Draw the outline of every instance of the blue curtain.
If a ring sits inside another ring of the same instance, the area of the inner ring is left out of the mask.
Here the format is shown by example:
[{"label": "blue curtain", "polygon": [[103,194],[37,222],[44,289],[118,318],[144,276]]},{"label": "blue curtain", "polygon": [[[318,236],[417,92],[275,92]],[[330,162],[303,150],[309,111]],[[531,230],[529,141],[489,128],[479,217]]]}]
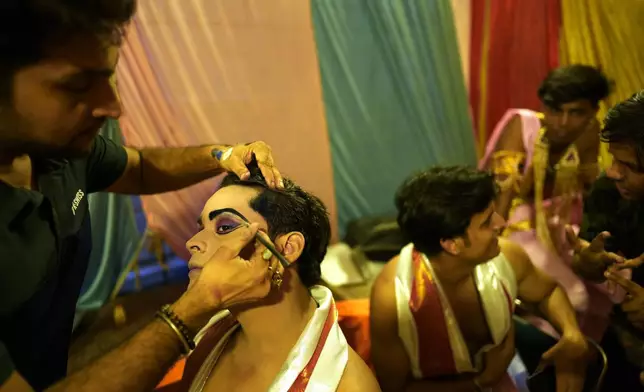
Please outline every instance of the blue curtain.
[{"label": "blue curtain", "polygon": [[[77,323],[85,311],[98,309],[107,301],[115,285],[117,279],[133,256],[141,239],[141,235],[137,229],[132,201],[130,196],[107,193],[96,193],[89,196],[89,205],[92,221],[93,247],[87,273],[83,284],[82,293],[77,305]],[[122,145],[122,138],[118,121],[109,119],[101,130],[102,135]]]},{"label": "blue curtain", "polygon": [[338,215],[342,236],[347,222],[359,217],[394,213],[393,197],[396,189],[408,174],[434,164],[476,164],[475,142],[459,54],[456,32],[449,0],[311,0],[316,41],[321,72],[326,116],[331,143]]}]

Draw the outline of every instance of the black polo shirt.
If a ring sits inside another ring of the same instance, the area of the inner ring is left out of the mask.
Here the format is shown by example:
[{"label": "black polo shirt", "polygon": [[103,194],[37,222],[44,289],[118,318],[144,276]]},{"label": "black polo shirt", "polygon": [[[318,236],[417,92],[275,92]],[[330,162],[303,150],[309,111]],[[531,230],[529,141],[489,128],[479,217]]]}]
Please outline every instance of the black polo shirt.
[{"label": "black polo shirt", "polygon": [[[584,209],[583,222],[580,237],[586,240],[590,241],[603,231],[609,231],[611,235],[606,242],[606,250],[620,254],[627,258],[634,258],[644,253],[644,203],[640,200],[626,200],[622,198],[613,181],[603,175],[594,183],[590,193],[584,199]],[[626,328],[641,339],[644,339],[644,332],[632,326],[619,306],[616,306],[613,313],[612,322]],[[644,266],[632,269],[632,280],[641,286],[644,286]]]},{"label": "black polo shirt", "polygon": [[106,189],[118,179],[124,171],[127,163],[127,155],[123,147],[98,135],[89,157],[69,160],[33,161],[39,192],[16,188],[0,181],[0,386],[15,369],[38,391],[46,388],[66,375],[68,353],[76,305],[86,271],[92,246],[92,237],[88,204],[88,194]]}]

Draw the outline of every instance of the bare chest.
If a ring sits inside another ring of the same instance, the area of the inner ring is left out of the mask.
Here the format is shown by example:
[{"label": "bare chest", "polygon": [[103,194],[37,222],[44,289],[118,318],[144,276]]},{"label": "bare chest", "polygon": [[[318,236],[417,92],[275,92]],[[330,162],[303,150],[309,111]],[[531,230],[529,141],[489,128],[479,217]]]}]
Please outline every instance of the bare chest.
[{"label": "bare chest", "polygon": [[213,368],[202,391],[207,392],[230,391],[247,391],[251,392],[260,391],[267,391],[277,376],[283,364],[284,358],[279,359],[272,357],[260,357],[234,349],[234,342],[230,342],[220,356]]},{"label": "bare chest", "polygon": [[483,309],[479,294],[475,287],[475,283],[472,277],[466,284],[453,289],[448,288],[444,288],[453,313],[471,355],[477,353],[484,345],[492,343],[492,339]]}]

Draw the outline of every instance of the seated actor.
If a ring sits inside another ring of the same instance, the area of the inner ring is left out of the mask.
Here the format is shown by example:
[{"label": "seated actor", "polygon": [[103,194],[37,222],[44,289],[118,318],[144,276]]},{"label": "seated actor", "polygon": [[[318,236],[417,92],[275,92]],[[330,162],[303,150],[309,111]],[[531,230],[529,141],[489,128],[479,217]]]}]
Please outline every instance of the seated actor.
[{"label": "seated actor", "polygon": [[534,268],[529,258],[520,246],[498,237],[505,223],[495,209],[496,183],[491,174],[464,167],[437,167],[410,177],[397,192],[396,203],[401,230],[411,243],[386,265],[374,284],[371,297],[371,323],[372,359],[381,388],[385,391],[432,391],[515,390],[516,386],[507,374],[508,367],[515,358],[515,347],[513,315],[515,298],[538,305],[549,321],[559,329],[562,338],[541,357],[546,362],[554,362],[557,380],[557,391],[580,391],[583,387],[588,349],[585,338],[579,330],[572,307],[563,290],[552,280]]},{"label": "seated actor", "polygon": [[[276,190],[268,188],[258,168],[251,165],[251,177],[246,181],[230,173],[224,180],[221,187],[206,203],[199,220],[202,230],[186,243],[192,255],[190,263],[192,281],[198,274],[201,264],[208,256],[227,241],[227,235],[240,227],[253,223],[259,224],[259,230],[267,234],[276,249],[289,263],[283,273],[275,269],[272,292],[263,300],[234,307],[216,315],[198,336],[197,347],[188,358],[182,381],[184,390],[201,391],[379,391],[375,377],[363,361],[349,346],[337,322],[337,312],[330,290],[317,284],[320,279],[320,264],[325,255],[331,233],[327,210],[320,200],[285,178],[284,189]],[[267,248],[260,251],[267,261],[277,257]],[[258,250],[245,249],[242,253]]]},{"label": "seated actor", "polygon": [[497,212],[509,222],[505,233],[511,240],[522,245],[531,258],[533,264],[555,279],[566,291],[575,309],[582,314],[581,325],[585,332],[597,338],[603,332],[612,303],[603,293],[603,287],[587,286],[571,270],[564,230],[566,224],[580,225],[581,221],[581,193],[591,185],[598,175],[599,137],[600,124],[596,117],[600,102],[609,95],[610,82],[599,69],[585,65],[572,65],[554,69],[543,81],[537,92],[542,105],[542,113],[526,109],[509,109],[496,126],[487,146],[484,158],[478,163],[481,169],[493,170],[501,187],[497,197]]}]

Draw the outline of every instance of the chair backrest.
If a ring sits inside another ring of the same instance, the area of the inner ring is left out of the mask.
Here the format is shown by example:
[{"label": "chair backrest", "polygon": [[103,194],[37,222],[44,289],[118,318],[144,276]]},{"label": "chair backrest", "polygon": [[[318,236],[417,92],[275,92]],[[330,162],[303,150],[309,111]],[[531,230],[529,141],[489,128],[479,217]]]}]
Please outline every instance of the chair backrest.
[{"label": "chair backrest", "polygon": [[591,390],[593,391],[598,392],[601,390],[607,370],[608,366],[608,358],[605,352],[601,346],[594,340],[587,337],[586,339],[590,346],[593,347],[596,352],[595,362],[590,364],[587,373],[586,385],[585,389],[590,390],[592,389],[588,388],[593,384],[588,384],[589,379],[588,375],[593,374],[593,370],[598,371],[595,387]]}]

